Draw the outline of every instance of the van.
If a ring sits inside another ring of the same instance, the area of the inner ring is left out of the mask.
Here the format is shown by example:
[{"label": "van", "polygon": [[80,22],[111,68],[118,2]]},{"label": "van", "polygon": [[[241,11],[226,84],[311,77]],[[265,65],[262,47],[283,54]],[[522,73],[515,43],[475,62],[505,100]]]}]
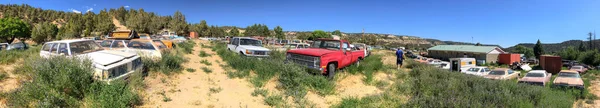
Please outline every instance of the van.
[{"label": "van", "polygon": [[476,67],[476,59],[474,58],[450,58],[449,60],[451,65],[450,68],[451,71],[456,71],[461,72],[465,71],[470,68],[472,67]]}]

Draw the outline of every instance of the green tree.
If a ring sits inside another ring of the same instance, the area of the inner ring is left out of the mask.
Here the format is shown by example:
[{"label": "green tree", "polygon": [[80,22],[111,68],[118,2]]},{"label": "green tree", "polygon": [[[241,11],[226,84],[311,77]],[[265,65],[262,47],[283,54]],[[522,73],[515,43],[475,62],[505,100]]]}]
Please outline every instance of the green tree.
[{"label": "green tree", "polygon": [[107,14],[106,9],[103,10],[102,9],[96,17],[96,21],[97,21],[94,28],[95,28],[94,31],[101,35],[106,35],[110,32],[114,31],[115,30],[115,26],[112,21],[112,19],[108,13]]},{"label": "green tree", "polygon": [[474,45],[476,46],[481,46],[481,44],[479,42]]},{"label": "green tree", "polygon": [[30,38],[31,36],[31,32],[29,24],[22,21],[22,20],[15,18],[0,18],[0,39],[8,43],[12,43],[15,39],[23,39]]},{"label": "green tree", "polygon": [[520,45],[518,45],[515,47],[515,51],[513,52],[517,53],[524,54],[525,57],[530,58],[528,57],[533,57],[535,56],[533,52],[533,49],[532,48],[528,48]]},{"label": "green tree", "polygon": [[330,36],[327,32],[320,30],[315,30],[314,32],[313,30],[312,36],[307,39],[312,40],[313,40],[321,38],[331,38],[331,34]]},{"label": "green tree", "polygon": [[539,39],[538,40],[533,49],[535,57],[538,59],[540,58],[540,56],[544,54],[543,48]]},{"label": "green tree", "polygon": [[579,62],[590,65],[595,66],[596,66],[600,65],[600,60],[598,60],[600,57],[600,53],[596,50],[587,50],[589,51],[582,52],[580,53],[579,58]]},{"label": "green tree", "polygon": [[237,27],[234,26],[229,32],[229,35],[234,36],[240,36],[240,33]]},{"label": "green tree", "polygon": [[169,23],[169,28],[174,31],[178,35],[182,35],[186,34],[188,29],[187,30],[187,25],[188,25],[186,21],[185,17],[180,11],[176,11],[173,16],[173,18]]},{"label": "green tree", "polygon": [[32,31],[31,36],[33,40],[34,41],[39,44],[41,44],[52,39],[57,35],[58,31],[58,29],[56,25],[46,22],[42,22],[44,23],[39,23],[35,25]]},{"label": "green tree", "polygon": [[574,47],[569,47],[565,49],[558,52],[558,55],[562,57],[561,58],[568,60],[576,60],[580,57],[578,57],[579,55],[579,51]]},{"label": "green tree", "polygon": [[198,27],[198,33],[202,35],[203,36],[209,36],[210,34],[209,28],[206,21],[204,20],[203,19],[200,23],[200,25]]},{"label": "green tree", "polygon": [[311,36],[312,38],[312,33],[308,32],[299,32],[297,33],[296,34],[296,38],[302,40],[308,40]]},{"label": "green tree", "polygon": [[586,50],[584,44],[583,40],[581,43],[580,41],[580,44],[578,48],[579,51],[585,51]]},{"label": "green tree", "polygon": [[84,25],[84,29],[83,34],[86,36],[91,36],[91,34],[95,28],[96,23],[95,18],[96,14],[90,11],[88,11],[88,13],[87,11],[83,17],[84,22],[85,21]]},{"label": "green tree", "polygon": [[285,35],[282,28],[280,26],[276,26],[274,29],[275,34],[276,38],[281,39],[285,39]]},{"label": "green tree", "polygon": [[261,27],[261,28],[259,32],[260,33],[262,34],[259,36],[271,37],[270,31],[269,30],[267,26],[268,25],[264,25],[264,23]]},{"label": "green tree", "polygon": [[342,36],[342,34],[340,30],[336,30],[332,32],[332,35],[335,35]]}]

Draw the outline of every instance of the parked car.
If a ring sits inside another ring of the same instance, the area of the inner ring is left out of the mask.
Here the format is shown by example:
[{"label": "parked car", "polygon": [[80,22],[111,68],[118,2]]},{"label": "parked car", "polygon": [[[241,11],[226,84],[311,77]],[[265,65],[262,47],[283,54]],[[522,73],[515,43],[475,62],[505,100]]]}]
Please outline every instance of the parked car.
[{"label": "parked car", "polygon": [[40,52],[40,56],[44,58],[48,58],[54,56],[80,57],[85,58],[89,58],[92,62],[93,68],[94,66],[93,78],[97,80],[105,81],[109,83],[112,81],[119,79],[126,79],[135,72],[139,72],[142,70],[143,66],[140,56],[139,56],[134,53],[129,53],[117,51],[111,51],[102,49],[102,47],[97,44],[92,40],[63,40],[57,41],[46,42],[42,47]]},{"label": "parked car", "polygon": [[0,43],[0,50],[6,50],[9,46],[9,44],[7,43]]},{"label": "parked car", "polygon": [[550,73],[548,73],[544,70],[532,70],[528,72],[524,77],[519,79],[518,82],[519,83],[525,83],[535,85],[545,86],[548,82],[549,84],[552,74]]},{"label": "parked car", "polygon": [[450,67],[450,62],[442,61],[441,63],[440,61],[439,68],[444,69],[448,69],[449,71]]},{"label": "parked car", "polygon": [[359,47],[357,48],[364,50],[365,56],[369,56],[371,52],[368,48],[369,48],[369,46],[363,43],[356,43],[352,45]]},{"label": "parked car", "polygon": [[13,43],[8,46],[9,47],[5,49],[7,50],[24,50],[28,49],[29,46],[24,42],[15,42],[17,43]]},{"label": "parked car", "polygon": [[155,59],[161,58],[162,56],[161,52],[167,48],[162,42],[158,40],[138,39],[134,39],[130,40],[104,40],[101,45],[104,49],[111,50],[116,50],[124,52],[136,53],[141,56],[149,57]]},{"label": "parked car", "polygon": [[330,79],[334,77],[336,70],[345,67],[349,66],[354,63],[359,64],[361,59],[365,58],[363,50],[354,50],[350,47],[351,43],[345,40],[322,39],[318,39],[312,43],[310,48],[302,49],[291,50],[287,51],[286,56],[286,62],[296,63],[297,64],[308,67],[309,69],[318,70],[323,74],[327,75]]},{"label": "parked car", "polygon": [[238,53],[245,56],[262,57],[268,57],[270,52],[270,50],[262,46],[262,41],[253,38],[243,37],[233,37],[227,46],[228,50]]},{"label": "parked car", "polygon": [[488,75],[491,71],[492,70],[487,67],[483,67],[479,66],[477,67],[472,67],[462,72],[463,73],[471,75],[482,76]]},{"label": "parked car", "polygon": [[520,74],[519,72],[516,72],[510,69],[504,68],[497,68],[499,69],[495,69],[488,73],[488,75],[485,75],[484,78],[490,79],[501,80],[505,80],[517,78],[521,75]]},{"label": "parked car", "polygon": [[571,70],[573,70],[578,72],[581,73],[585,73],[588,69],[581,65],[573,65],[575,66],[570,66],[572,67],[568,69]]},{"label": "parked car", "polygon": [[561,70],[558,74],[558,76],[554,79],[553,83],[553,87],[573,87],[579,89],[584,89],[584,83],[579,73],[579,72],[571,70]]},{"label": "parked car", "polygon": [[292,44],[287,44],[278,49],[280,51],[285,51],[295,49],[301,49],[310,47],[310,46],[309,44],[299,43],[290,43]]}]

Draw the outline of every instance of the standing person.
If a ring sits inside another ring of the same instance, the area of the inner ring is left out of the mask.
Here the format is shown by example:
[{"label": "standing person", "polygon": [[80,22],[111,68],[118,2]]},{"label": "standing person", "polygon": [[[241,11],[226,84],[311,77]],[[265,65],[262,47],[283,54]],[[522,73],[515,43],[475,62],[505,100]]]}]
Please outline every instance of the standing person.
[{"label": "standing person", "polygon": [[404,57],[404,51],[403,53],[404,48],[398,48],[396,52],[397,60],[397,69],[400,69],[403,63]]}]

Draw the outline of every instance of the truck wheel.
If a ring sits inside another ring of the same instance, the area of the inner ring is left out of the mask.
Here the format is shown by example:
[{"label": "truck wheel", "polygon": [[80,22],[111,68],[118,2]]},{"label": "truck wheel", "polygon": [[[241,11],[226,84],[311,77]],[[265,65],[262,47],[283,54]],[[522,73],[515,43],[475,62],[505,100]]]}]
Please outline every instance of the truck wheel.
[{"label": "truck wheel", "polygon": [[358,67],[360,66],[360,63],[361,59],[359,58],[358,60],[357,58],[356,67]]},{"label": "truck wheel", "polygon": [[240,52],[240,55],[246,56],[245,55],[243,52]]},{"label": "truck wheel", "polygon": [[335,72],[336,68],[335,64],[329,64],[327,68],[327,75],[328,79],[333,79],[335,75]]}]

